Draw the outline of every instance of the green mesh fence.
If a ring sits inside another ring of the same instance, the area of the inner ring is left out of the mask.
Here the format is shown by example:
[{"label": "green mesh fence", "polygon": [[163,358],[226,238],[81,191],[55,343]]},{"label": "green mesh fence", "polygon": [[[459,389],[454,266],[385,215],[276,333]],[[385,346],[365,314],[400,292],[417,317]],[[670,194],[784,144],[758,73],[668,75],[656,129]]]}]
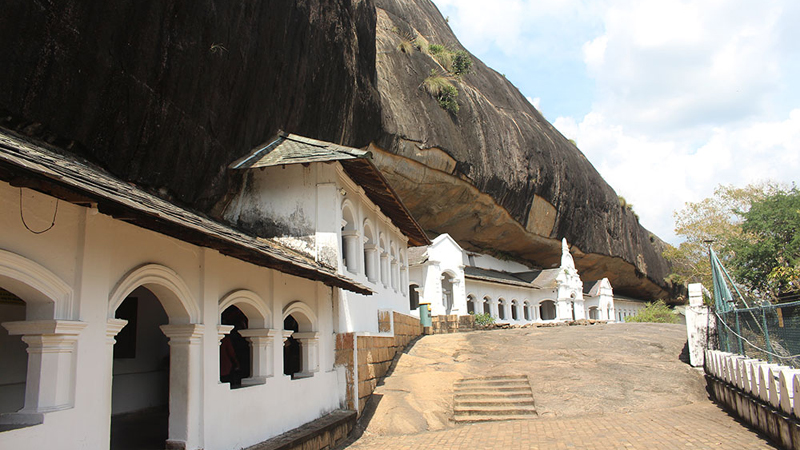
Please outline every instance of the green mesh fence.
[{"label": "green mesh fence", "polygon": [[736,309],[725,312],[717,313],[717,327],[720,349],[729,352],[742,354],[746,356],[793,367],[800,368],[800,301],[743,309]]}]

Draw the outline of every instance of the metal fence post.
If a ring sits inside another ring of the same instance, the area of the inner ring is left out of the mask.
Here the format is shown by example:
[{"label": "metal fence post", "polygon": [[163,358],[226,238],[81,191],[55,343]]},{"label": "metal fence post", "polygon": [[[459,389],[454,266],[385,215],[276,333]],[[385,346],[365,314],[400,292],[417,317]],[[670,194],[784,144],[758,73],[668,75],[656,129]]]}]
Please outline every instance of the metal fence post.
[{"label": "metal fence post", "polygon": [[741,335],[740,322],[739,318],[738,309],[734,309],[735,316],[735,320],[737,343],[738,341],[739,354],[744,355],[745,355]]},{"label": "metal fence post", "polygon": [[769,333],[766,317],[766,308],[762,307],[761,309],[762,313],[762,322],[766,344],[766,348],[768,352],[768,360],[771,364],[773,360],[772,353],[772,347],[770,342]]}]

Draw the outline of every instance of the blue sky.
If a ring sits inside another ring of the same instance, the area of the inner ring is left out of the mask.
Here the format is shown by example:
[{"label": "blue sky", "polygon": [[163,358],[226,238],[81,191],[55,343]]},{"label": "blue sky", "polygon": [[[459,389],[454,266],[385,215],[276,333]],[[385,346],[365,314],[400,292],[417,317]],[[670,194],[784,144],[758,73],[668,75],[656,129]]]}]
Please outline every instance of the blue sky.
[{"label": "blue sky", "polygon": [[464,46],[492,68],[503,74],[566,136],[574,140],[615,191],[632,203],[643,225],[670,243],[680,242],[673,232],[673,212],[688,202],[710,197],[718,184],[744,185],[767,180],[788,183],[800,181],[800,2],[793,0],[766,0],[757,2],[742,0],[593,0],[434,0]]}]

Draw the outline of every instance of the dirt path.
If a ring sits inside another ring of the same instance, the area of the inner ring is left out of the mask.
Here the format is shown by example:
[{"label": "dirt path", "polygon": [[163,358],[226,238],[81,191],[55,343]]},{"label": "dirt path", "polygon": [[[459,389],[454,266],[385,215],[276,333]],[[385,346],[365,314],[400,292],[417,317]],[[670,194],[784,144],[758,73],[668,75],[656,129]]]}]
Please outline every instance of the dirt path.
[{"label": "dirt path", "polygon": [[703,401],[707,398],[704,381],[699,373],[680,360],[686,338],[684,327],[677,325],[643,324],[615,324],[609,325],[498,330],[422,337],[408,353],[401,356],[393,373],[376,391],[377,406],[366,433],[381,435],[411,434],[431,430],[440,430],[456,426],[452,421],[453,382],[464,377],[495,375],[528,374],[540,418],[555,417],[572,417],[590,414],[605,414],[667,408]]}]

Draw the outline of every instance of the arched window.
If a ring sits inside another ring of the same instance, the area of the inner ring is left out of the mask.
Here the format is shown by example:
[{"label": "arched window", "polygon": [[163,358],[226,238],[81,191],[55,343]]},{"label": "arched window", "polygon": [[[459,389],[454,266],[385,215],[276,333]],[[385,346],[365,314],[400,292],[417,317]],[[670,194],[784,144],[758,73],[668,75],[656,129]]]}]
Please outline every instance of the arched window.
[{"label": "arched window", "polygon": [[554,301],[550,300],[546,300],[541,302],[539,307],[540,313],[540,318],[543,320],[556,320],[556,306]]},{"label": "arched window", "polygon": [[373,227],[369,220],[365,220],[364,225],[364,257],[365,273],[369,281],[374,282],[378,281],[379,263],[378,247]]},{"label": "arched window", "polygon": [[475,314],[476,312],[477,306],[477,302],[475,298],[471,293],[467,298],[467,310],[468,314]]},{"label": "arched window", "polygon": [[398,291],[399,264],[398,266],[397,252],[394,243],[390,244],[390,270],[391,286],[394,291]]},{"label": "arched window", "polygon": [[512,300],[511,305],[511,315],[513,320],[518,320],[518,304],[517,300]]},{"label": "arched window", "polygon": [[239,333],[248,328],[248,320],[244,313],[236,306],[230,305],[221,314],[221,324],[233,327],[229,333],[222,338],[220,346],[220,381],[224,383],[230,383],[231,390],[242,386],[242,379],[251,377],[251,354],[250,343]]},{"label": "arched window", "polygon": [[[0,327],[0,378],[2,386],[2,395],[0,395],[0,414],[16,412],[24,408],[28,360],[26,345],[19,337],[10,335],[5,328]],[[24,321],[26,317],[26,302],[10,292],[0,288],[0,323],[9,322]]]},{"label": "arched window", "polygon": [[342,208],[342,221],[341,236],[342,240],[341,249],[344,267],[351,273],[358,273],[359,269],[358,246],[358,230],[356,225],[355,216],[349,203],[345,203]]},{"label": "arched window", "polygon": [[319,334],[316,330],[316,317],[312,310],[304,302],[296,301],[286,306],[283,313],[284,321],[284,374],[296,379],[311,377],[319,370],[318,351],[318,344]]},{"label": "arched window", "polygon": [[380,249],[380,280],[384,287],[389,287],[390,282],[389,265],[389,252],[386,239],[382,232],[379,239]]},{"label": "arched window", "polygon": [[505,320],[506,318],[506,310],[505,312],[506,306],[506,301],[502,298],[498,300],[498,316],[500,320]]},{"label": "arched window", "polygon": [[487,295],[483,300],[483,313],[489,315],[491,315],[491,301],[490,299]]}]

